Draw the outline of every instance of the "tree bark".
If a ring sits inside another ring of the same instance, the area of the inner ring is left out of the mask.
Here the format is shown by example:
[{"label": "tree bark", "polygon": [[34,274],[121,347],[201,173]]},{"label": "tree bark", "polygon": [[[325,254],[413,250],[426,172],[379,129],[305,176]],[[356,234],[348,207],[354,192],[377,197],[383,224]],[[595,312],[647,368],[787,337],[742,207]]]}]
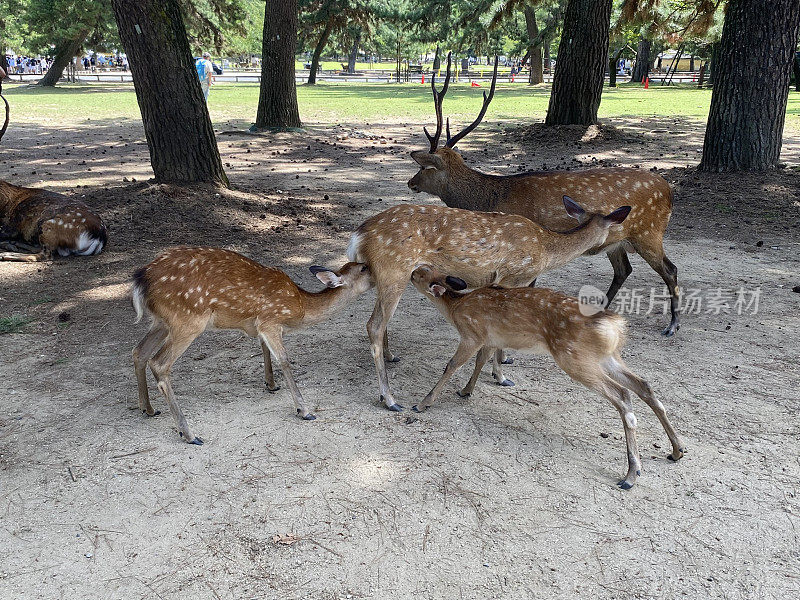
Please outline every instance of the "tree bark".
[{"label": "tree bark", "polygon": [[54,87],[60,79],[64,70],[78,51],[88,35],[88,30],[84,30],[72,39],[62,41],[58,46],[52,65],[44,75],[37,83],[38,86],[50,87]]},{"label": "tree bark", "polygon": [[549,39],[545,38],[543,44],[544,64],[544,68],[549,69],[551,68],[550,47],[550,43],[551,43]]},{"label": "tree bark", "polygon": [[360,42],[361,36],[361,30],[356,35],[351,52],[350,53],[348,61],[348,68],[347,72],[351,74],[355,73],[355,66],[358,54],[358,50]]},{"label": "tree bark", "polygon": [[625,48],[624,44],[613,56],[609,61],[609,87],[616,87],[617,64]]},{"label": "tree bark", "polygon": [[714,42],[711,46],[711,55],[709,67],[708,72],[708,86],[712,87],[715,82],[716,75],[716,71],[719,58],[719,42]]},{"label": "tree bark", "polygon": [[[530,44],[528,51],[530,58],[529,85],[535,85],[543,82],[542,44]],[[526,5],[524,11],[528,39],[532,42],[538,39],[539,35],[539,29],[536,21],[535,10],[531,5]]]},{"label": "tree bark", "polygon": [[545,125],[588,125],[597,123],[597,111],[600,104],[608,55],[609,31],[612,0],[568,0],[564,20],[563,30],[559,47],[552,89]]},{"label": "tree bark", "polygon": [[329,20],[326,24],[313,53],[310,68],[310,73],[307,82],[308,85],[314,85],[316,82],[316,76],[320,61],[321,54],[328,40],[332,31],[332,21]]},{"label": "tree bark", "polygon": [[651,51],[651,41],[645,38],[641,38],[638,43],[634,67],[631,74],[631,82],[642,82],[649,76],[649,72],[651,61],[650,55]]},{"label": "tree bark", "polygon": [[135,2],[111,0],[118,26],[120,39],[128,57],[156,181],[180,184],[206,182],[227,186],[228,182],[222,166],[212,126],[190,50],[180,9],[175,0],[142,0]]},{"label": "tree bark", "polygon": [[[256,121],[253,129],[274,128],[301,128],[297,98],[295,78],[295,54],[298,19],[297,0],[270,0],[266,4],[263,34],[262,49],[261,81]],[[316,72],[312,63],[312,74]]]},{"label": "tree bark", "polygon": [[789,87],[789,78],[800,26],[800,3],[796,0],[730,0],[726,13],[717,63],[714,68],[715,79],[700,169],[708,171],[762,171],[778,167]]}]

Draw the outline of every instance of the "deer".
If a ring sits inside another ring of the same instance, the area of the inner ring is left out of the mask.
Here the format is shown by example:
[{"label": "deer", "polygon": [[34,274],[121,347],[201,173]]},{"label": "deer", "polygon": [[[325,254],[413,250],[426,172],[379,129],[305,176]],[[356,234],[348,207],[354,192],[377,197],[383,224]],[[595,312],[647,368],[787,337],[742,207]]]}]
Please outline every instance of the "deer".
[{"label": "deer", "polygon": [[483,92],[483,105],[475,121],[451,137],[449,117],[446,123],[446,142],[439,147],[443,126],[442,102],[449,86],[451,57],[448,53],[447,71],[441,91],[436,90],[435,76],[430,77],[437,123],[434,136],[423,128],[430,145],[429,150],[411,151],[411,157],[421,168],[408,182],[408,187],[415,193],[424,192],[437,196],[449,207],[480,211],[495,211],[521,215],[548,228],[557,230],[570,227],[569,221],[561,208],[561,196],[567,194],[589,211],[606,213],[620,205],[630,205],[632,209],[624,225],[612,233],[603,243],[588,249],[585,254],[590,255],[605,251],[613,267],[614,276],[606,295],[608,306],[633,270],[627,253],[637,252],[665,282],[671,297],[671,321],[662,332],[667,337],[674,335],[679,328],[679,292],[676,267],[667,257],[662,242],[671,216],[673,195],[669,183],[658,174],[634,168],[599,168],[577,171],[552,171],[530,172],[502,176],[484,173],[469,167],[455,146],[480,124],[494,95],[497,75],[497,60],[489,93]]},{"label": "deer", "polygon": [[373,286],[368,265],[349,262],[336,271],[320,266],[311,266],[310,271],[326,286],[321,292],[309,292],[301,288],[282,270],[266,266],[233,251],[210,247],[177,247],[167,249],[133,275],[132,300],[138,323],[145,313],[152,319],[149,331],[133,350],[133,360],[138,389],[138,408],[147,416],[157,415],[150,402],[146,374],[148,365],[167,403],[182,440],[200,446],[204,441],[193,432],[175,399],[170,377],[171,367],[205,329],[242,330],[247,336],[259,339],[263,355],[266,388],[270,392],[278,391],[273,372],[271,354],[275,357],[282,371],[295,405],[297,416],[309,422],[317,418],[308,408],[294,380],[283,338],[285,332],[305,328],[324,321]]},{"label": "deer", "polygon": [[107,244],[107,231],[102,219],[83,202],[45,189],[22,187],[0,180],[0,246],[10,252],[0,252],[0,260],[24,262],[34,262],[57,256],[65,257],[72,255],[86,256],[99,254]]},{"label": "deer", "polygon": [[522,216],[495,212],[488,213],[436,206],[398,205],[371,217],[361,224],[352,235],[347,252],[349,260],[369,265],[377,291],[376,304],[367,325],[372,354],[378,377],[380,399],[388,410],[401,412],[404,407],[396,402],[390,390],[384,359],[394,363],[397,359],[388,348],[387,326],[407,285],[412,272],[420,264],[428,264],[461,278],[471,287],[491,286],[514,287],[530,285],[542,273],[562,266],[591,248],[603,243],[613,230],[625,220],[630,211],[630,206],[622,206],[606,215],[587,212],[566,195],[563,199],[564,209],[580,224],[565,232],[552,231]]},{"label": "deer", "polygon": [[[641,461],[636,439],[637,418],[634,413],[630,392],[636,395],[654,411],[672,445],[671,461],[678,461],[687,450],[676,433],[661,402],[655,397],[649,384],[629,369],[620,356],[625,342],[625,319],[610,310],[588,310],[580,305],[578,299],[546,288],[507,288],[483,287],[466,293],[460,292],[468,286],[463,280],[440,272],[429,265],[421,265],[412,272],[411,282],[459,332],[460,340],[457,350],[447,364],[443,374],[424,400],[412,408],[417,412],[424,412],[434,404],[444,387],[459,368],[476,356],[474,371],[465,387],[456,393],[466,399],[472,394],[483,367],[494,350],[501,348],[509,348],[540,355],[550,355],[561,369],[572,379],[607,399],[620,414],[627,446],[628,469],[625,477],[616,484],[623,489],[631,489],[641,472]],[[502,367],[496,361],[493,365],[493,377],[503,380]]]}]

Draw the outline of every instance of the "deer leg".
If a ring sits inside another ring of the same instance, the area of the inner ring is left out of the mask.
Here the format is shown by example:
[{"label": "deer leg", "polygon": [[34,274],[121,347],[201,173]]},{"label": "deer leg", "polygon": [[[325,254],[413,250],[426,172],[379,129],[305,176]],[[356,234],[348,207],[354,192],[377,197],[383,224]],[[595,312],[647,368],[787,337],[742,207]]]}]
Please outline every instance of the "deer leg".
[{"label": "deer leg", "polygon": [[512,380],[505,378],[502,372],[502,364],[513,364],[514,362],[513,358],[507,358],[504,360],[504,349],[495,349],[494,358],[492,368],[492,375],[498,385],[505,386],[514,386],[515,384]]},{"label": "deer leg", "polygon": [[146,376],[146,369],[148,362],[156,351],[162,346],[168,334],[168,330],[162,322],[155,322],[150,330],[146,335],[133,350],[133,360],[138,389],[138,405],[140,410],[147,416],[154,416],[160,414],[160,411],[154,410],[150,402]]},{"label": "deer leg", "polygon": [[632,267],[628,258],[626,249],[620,244],[615,248],[607,253],[609,259],[614,270],[614,276],[611,284],[606,294],[607,302],[606,307],[608,307],[629,275],[632,273]]},{"label": "deer leg", "polygon": [[456,393],[461,397],[469,397],[473,391],[482,369],[492,354],[492,349],[484,345],[477,353],[474,370],[472,375],[465,387]]},{"label": "deer leg", "polygon": [[412,407],[415,412],[423,412],[433,404],[444,386],[458,369],[466,363],[481,347],[481,343],[476,341],[462,339],[454,355],[448,362],[443,374],[437,383],[420,404]]},{"label": "deer leg", "polygon": [[0,252],[0,261],[27,262],[37,262],[45,260],[49,257],[47,255],[44,251],[37,254],[31,254],[16,252]]},{"label": "deer leg", "polygon": [[279,390],[280,386],[276,385],[274,377],[270,349],[262,339],[260,342],[264,360],[265,379],[267,390],[270,392],[275,392]]},{"label": "deer leg", "polygon": [[266,331],[259,331],[259,335],[262,341],[274,355],[283,373],[286,384],[289,388],[294,402],[297,414],[304,420],[313,420],[317,418],[306,408],[304,400],[294,380],[287,353],[283,344],[281,331],[277,330],[270,330]]},{"label": "deer leg", "polygon": [[621,489],[630,489],[635,483],[637,476],[641,474],[641,463],[635,433],[637,421],[633,412],[631,399],[626,389],[621,386],[606,375],[601,382],[590,387],[608,399],[618,411],[622,420],[626,441],[628,464],[628,470],[624,479],[617,483]]},{"label": "deer leg", "polygon": [[384,360],[384,342],[388,323],[395,311],[406,285],[406,277],[402,282],[378,286],[376,305],[367,324],[367,329],[371,344],[371,350],[377,373],[379,385],[380,399],[388,409],[397,412],[402,411],[403,406],[396,402],[389,388],[388,377]]},{"label": "deer leg", "polygon": [[176,336],[174,330],[161,348],[149,362],[151,370],[157,382],[159,391],[164,395],[174,420],[178,428],[180,436],[189,444],[202,445],[204,441],[193,433],[175,398],[170,379],[170,373],[172,365],[185,351],[194,339],[201,333],[203,329],[197,331],[182,332]]},{"label": "deer leg", "polygon": [[388,333],[388,328],[384,333],[383,344],[384,360],[387,362],[394,363],[399,362],[400,358],[395,355],[391,352],[389,348]]},{"label": "deer leg", "polygon": [[669,337],[675,334],[680,327],[679,318],[679,294],[677,280],[677,268],[665,255],[661,244],[657,249],[651,248],[641,248],[636,246],[637,251],[648,264],[662,277],[668,288],[671,298],[671,319],[670,323],[662,332],[663,335]]},{"label": "deer leg", "polygon": [[632,391],[651,408],[658,418],[668,437],[672,446],[672,453],[667,457],[673,461],[677,461],[683,456],[686,450],[668,418],[663,404],[655,397],[649,384],[629,370],[618,356],[611,361],[606,373],[619,384]]}]

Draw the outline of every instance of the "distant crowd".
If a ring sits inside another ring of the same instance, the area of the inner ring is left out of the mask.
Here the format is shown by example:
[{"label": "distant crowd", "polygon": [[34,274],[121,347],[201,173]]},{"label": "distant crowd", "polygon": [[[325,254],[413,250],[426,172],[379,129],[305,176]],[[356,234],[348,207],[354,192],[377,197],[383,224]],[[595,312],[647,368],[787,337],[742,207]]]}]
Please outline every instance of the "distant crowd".
[{"label": "distant crowd", "polygon": [[52,63],[52,60],[42,57],[14,56],[6,56],[8,67],[8,74],[41,74],[47,71]]},{"label": "distant crowd", "polygon": [[[5,56],[8,66],[8,74],[44,74],[51,66],[53,61],[52,57],[9,55]],[[72,59],[77,70],[81,69],[93,72],[99,69],[115,69],[128,70],[128,61],[125,55],[116,56],[93,53]]]}]

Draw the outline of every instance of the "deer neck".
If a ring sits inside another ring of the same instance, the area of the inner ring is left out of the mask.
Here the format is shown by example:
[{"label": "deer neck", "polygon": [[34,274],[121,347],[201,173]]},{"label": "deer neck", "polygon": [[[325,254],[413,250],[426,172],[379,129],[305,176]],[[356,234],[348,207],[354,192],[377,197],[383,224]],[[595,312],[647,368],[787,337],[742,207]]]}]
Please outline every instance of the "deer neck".
[{"label": "deer neck", "polygon": [[310,292],[300,289],[304,311],[302,323],[303,327],[315,325],[328,319],[347,305],[358,295],[351,286],[341,286],[336,288],[326,288],[319,292]]},{"label": "deer neck", "polygon": [[509,184],[507,178],[485,174],[461,164],[453,167],[449,175],[447,183],[440,197],[448,207],[477,211],[489,212],[495,210],[498,204],[508,198]]},{"label": "deer neck", "polygon": [[540,238],[543,254],[546,259],[546,270],[554,269],[563,265],[582,255],[593,248],[602,245],[607,237],[607,231],[601,229],[590,220],[570,230],[561,232],[545,229]]}]

